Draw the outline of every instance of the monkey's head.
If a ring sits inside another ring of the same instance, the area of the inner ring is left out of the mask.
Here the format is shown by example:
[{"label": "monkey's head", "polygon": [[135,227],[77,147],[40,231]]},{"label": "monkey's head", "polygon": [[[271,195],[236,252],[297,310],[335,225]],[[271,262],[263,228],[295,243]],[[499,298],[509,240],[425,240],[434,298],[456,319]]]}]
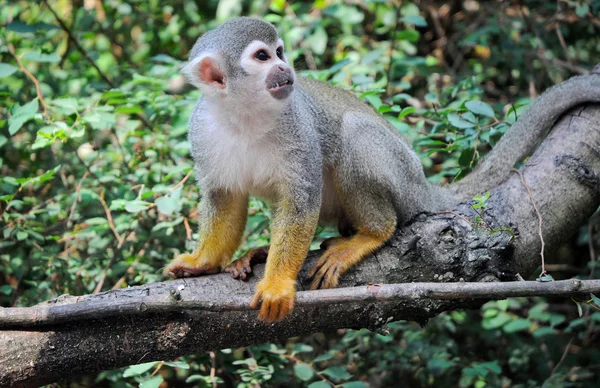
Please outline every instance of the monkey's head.
[{"label": "monkey's head", "polygon": [[230,105],[243,104],[248,105],[248,101],[268,107],[281,107],[294,90],[295,74],[284,53],[284,46],[274,26],[260,19],[243,17],[230,20],[199,38],[192,49],[189,63],[181,70],[189,82],[198,87],[206,98]]}]

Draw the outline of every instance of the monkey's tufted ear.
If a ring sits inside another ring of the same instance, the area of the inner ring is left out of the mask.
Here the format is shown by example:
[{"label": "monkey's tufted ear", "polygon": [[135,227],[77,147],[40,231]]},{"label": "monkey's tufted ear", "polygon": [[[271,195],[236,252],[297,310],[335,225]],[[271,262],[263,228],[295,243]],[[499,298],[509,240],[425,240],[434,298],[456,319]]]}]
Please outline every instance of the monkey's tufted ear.
[{"label": "monkey's tufted ear", "polygon": [[222,90],[226,88],[226,80],[225,73],[217,57],[211,54],[205,54],[197,57],[190,61],[181,71],[181,72],[189,83],[199,88],[206,86],[210,86],[216,89]]}]

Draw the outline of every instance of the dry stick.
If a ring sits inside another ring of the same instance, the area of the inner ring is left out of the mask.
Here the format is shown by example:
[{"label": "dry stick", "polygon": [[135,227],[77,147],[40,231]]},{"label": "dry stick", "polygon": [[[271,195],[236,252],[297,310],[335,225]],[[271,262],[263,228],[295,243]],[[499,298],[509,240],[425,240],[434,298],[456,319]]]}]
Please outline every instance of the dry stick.
[{"label": "dry stick", "polygon": [[[130,288],[125,291],[108,291],[102,299],[97,296],[72,297],[77,303],[51,304],[22,308],[0,308],[0,328],[11,326],[28,327],[78,321],[86,319],[105,319],[111,316],[136,315],[152,313],[161,313],[180,312],[184,310],[199,310],[216,312],[247,311],[255,310],[249,306],[251,295],[225,294],[216,298],[213,294],[207,295],[193,291],[194,287],[185,287],[185,280],[168,282],[172,285],[170,292],[152,295],[149,287],[140,286]],[[592,293],[600,293],[600,280],[587,280],[572,279],[563,281],[543,282],[533,281],[499,282],[414,283],[373,285],[312,291],[301,291],[297,293],[296,307],[312,308],[339,304],[410,301],[419,300],[458,300],[473,299],[496,300],[512,297],[553,296],[567,297]],[[119,293],[127,293],[128,297],[119,298]],[[140,296],[128,295],[138,290]]]},{"label": "dry stick", "polygon": [[8,48],[9,53],[13,56],[20,68],[23,73],[34,83],[36,91],[37,96],[43,109],[43,114],[46,120],[49,120],[50,118],[47,112],[47,107],[43,98],[43,95],[39,83],[35,77],[25,68],[20,59],[16,54],[13,45],[9,43]]},{"label": "dry stick", "polygon": [[47,0],[43,0],[44,3],[53,15],[55,19],[58,23],[63,31],[67,34],[69,39],[76,47],[84,57],[92,66],[97,71],[100,76],[111,88],[115,87],[111,80],[107,77],[91,58],[86,51],[79,43],[68,26],[64,22],[50,5]]},{"label": "dry stick", "polygon": [[540,276],[543,276],[547,274],[545,270],[545,262],[544,255],[545,243],[543,238],[542,227],[543,222],[542,217],[539,211],[533,198],[533,196],[529,186],[526,184],[523,173],[518,170],[514,169],[519,176],[524,187],[525,187],[538,219],[538,232],[541,242],[541,253],[540,251],[542,270]]},{"label": "dry stick", "polygon": [[400,24],[399,20],[400,18],[400,11],[401,1],[399,5],[394,1],[392,4],[395,10],[395,20],[396,20],[393,30],[392,28],[390,49],[389,62],[386,74],[387,80],[385,95],[386,98],[390,97],[392,91],[391,89],[392,87],[391,76],[393,65],[393,54],[395,50],[396,46],[396,34]]},{"label": "dry stick", "polygon": [[[59,16],[56,12],[50,5],[47,0],[43,0],[44,4],[46,5],[53,15],[56,21],[58,22],[62,29],[67,35],[70,41],[72,41],[78,50],[83,56],[92,66],[97,71],[100,76],[111,88],[115,88],[114,84],[107,76],[96,64],[86,51],[79,43],[70,29]],[[147,129],[151,130],[153,129],[152,125],[148,121],[142,114],[138,113],[137,115]],[[111,127],[111,131],[116,138],[120,145],[115,129]]]},{"label": "dry stick", "polygon": [[104,199],[103,194],[99,196],[99,199],[105,211],[109,225],[118,242],[118,247],[121,247],[124,242],[124,241],[123,237],[119,234],[114,223],[111,212],[106,203]]},{"label": "dry stick", "polygon": [[568,343],[559,361],[553,369],[550,375],[550,376],[554,375],[556,371],[557,371],[564,361],[565,360],[569,350],[574,340],[575,336],[573,336]]},{"label": "dry stick", "polygon": [[209,354],[211,362],[210,376],[212,383],[212,387],[215,388],[217,387],[217,384],[215,380],[216,372],[216,355],[214,351],[210,351]]},{"label": "dry stick", "polygon": [[185,183],[189,178],[194,171],[193,169],[188,172],[188,173],[180,182],[170,189],[170,192],[172,192],[174,191]]}]

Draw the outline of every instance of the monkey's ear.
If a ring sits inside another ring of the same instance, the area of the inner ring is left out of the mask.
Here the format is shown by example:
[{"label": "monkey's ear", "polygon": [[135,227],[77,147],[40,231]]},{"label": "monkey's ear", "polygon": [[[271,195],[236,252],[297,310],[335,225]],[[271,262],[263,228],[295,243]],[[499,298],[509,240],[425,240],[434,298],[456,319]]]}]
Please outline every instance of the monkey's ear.
[{"label": "monkey's ear", "polygon": [[193,59],[181,70],[181,72],[190,84],[200,88],[207,85],[217,89],[223,90],[226,86],[226,80],[225,73],[217,57],[210,54],[202,55]]}]

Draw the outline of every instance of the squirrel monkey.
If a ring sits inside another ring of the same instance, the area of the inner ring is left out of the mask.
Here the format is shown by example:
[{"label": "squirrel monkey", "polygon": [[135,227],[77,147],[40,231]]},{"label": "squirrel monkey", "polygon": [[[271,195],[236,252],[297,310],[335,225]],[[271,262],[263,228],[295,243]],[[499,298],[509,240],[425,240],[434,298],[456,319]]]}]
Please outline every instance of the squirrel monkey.
[{"label": "squirrel monkey", "polygon": [[257,286],[251,305],[260,308],[259,317],[266,321],[280,320],[294,308],[296,278],[305,259],[318,222],[338,224],[342,235],[328,241],[326,251],[308,274],[313,278],[311,289],[335,287],[342,274],[389,239],[398,224],[406,222],[419,213],[440,211],[449,206],[454,195],[451,191],[427,183],[419,158],[388,121],[364,102],[347,92],[326,83],[296,75],[285,56],[283,43],[273,25],[258,19],[242,17],[228,21],[199,38],[192,50],[190,60],[182,71],[189,82],[200,89],[202,94],[189,121],[189,138],[202,198],[199,211],[199,239],[196,251],[177,256],[164,271],[172,277],[185,277],[216,273],[226,268],[241,241],[247,218],[248,196],[254,195],[265,199],[273,209],[271,246],[250,252],[228,268],[237,277],[245,278],[252,260],[261,256],[267,258],[265,275]]}]

